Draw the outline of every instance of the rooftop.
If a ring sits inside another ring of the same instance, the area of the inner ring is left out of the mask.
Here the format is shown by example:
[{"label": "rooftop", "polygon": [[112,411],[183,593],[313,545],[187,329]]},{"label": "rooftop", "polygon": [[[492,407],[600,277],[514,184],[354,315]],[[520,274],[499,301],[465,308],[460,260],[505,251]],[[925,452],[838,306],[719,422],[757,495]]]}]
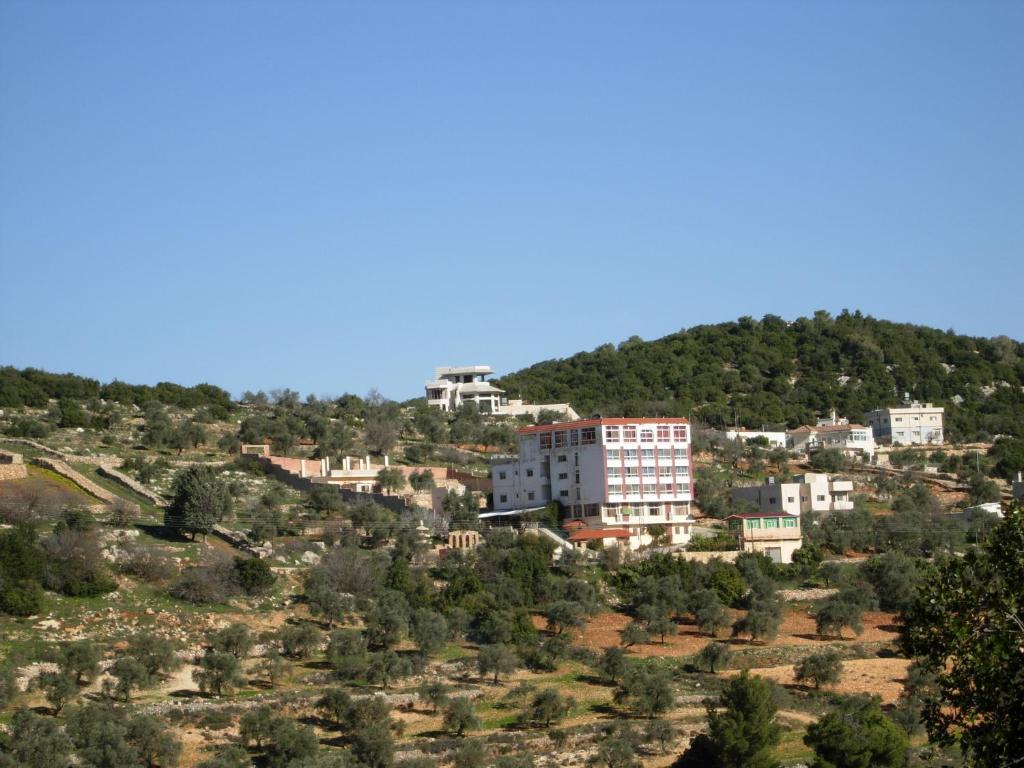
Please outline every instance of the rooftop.
[{"label": "rooftop", "polygon": [[567,429],[575,429],[584,427],[641,424],[689,424],[688,418],[625,418],[617,417],[599,418],[601,417],[574,421],[562,422],[546,425],[540,425],[524,427],[518,430],[518,434],[526,434]]},{"label": "rooftop", "polygon": [[798,519],[798,516],[794,515],[790,515],[784,512],[745,512],[741,513],[735,513],[725,518],[726,520],[733,519],[767,518],[792,517]]},{"label": "rooftop", "polygon": [[581,530],[573,533],[568,537],[568,541],[573,542],[611,538],[618,539],[628,539],[630,535],[629,531],[621,528],[608,528],[606,529],[591,529]]},{"label": "rooftop", "polygon": [[797,428],[786,431],[791,434],[798,433],[825,432],[833,432],[848,431],[856,429],[867,429],[867,427],[857,424],[826,424],[828,425],[815,426],[803,425]]}]

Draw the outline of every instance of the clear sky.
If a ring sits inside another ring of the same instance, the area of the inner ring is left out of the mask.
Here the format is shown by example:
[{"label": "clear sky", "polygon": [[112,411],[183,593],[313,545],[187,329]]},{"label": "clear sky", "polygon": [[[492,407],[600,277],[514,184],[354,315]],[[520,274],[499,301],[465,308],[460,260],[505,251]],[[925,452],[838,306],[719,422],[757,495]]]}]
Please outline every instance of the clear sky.
[{"label": "clear sky", "polygon": [[788,318],[841,308],[978,335],[1024,335],[1024,2],[485,2],[59,2],[2,0],[0,18],[0,362],[140,383],[210,381],[234,391],[285,386],[316,394],[365,393],[371,386],[396,399],[417,396],[436,365],[488,363],[501,372],[637,335],[653,339],[688,326],[772,313]]}]

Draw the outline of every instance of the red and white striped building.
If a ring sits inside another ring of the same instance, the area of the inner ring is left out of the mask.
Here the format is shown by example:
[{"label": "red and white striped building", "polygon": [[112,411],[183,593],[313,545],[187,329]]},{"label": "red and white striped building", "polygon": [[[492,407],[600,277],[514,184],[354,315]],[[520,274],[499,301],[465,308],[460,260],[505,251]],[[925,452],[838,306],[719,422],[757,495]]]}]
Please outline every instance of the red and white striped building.
[{"label": "red and white striped building", "polygon": [[599,538],[607,545],[624,543],[633,549],[652,543],[652,532],[664,531],[666,544],[688,543],[693,522],[690,513],[693,483],[689,424],[684,418],[597,418],[522,428],[518,433],[519,456],[516,460],[493,464],[494,508],[498,511],[533,508],[558,500],[569,520],[574,521],[570,540],[581,545]]}]

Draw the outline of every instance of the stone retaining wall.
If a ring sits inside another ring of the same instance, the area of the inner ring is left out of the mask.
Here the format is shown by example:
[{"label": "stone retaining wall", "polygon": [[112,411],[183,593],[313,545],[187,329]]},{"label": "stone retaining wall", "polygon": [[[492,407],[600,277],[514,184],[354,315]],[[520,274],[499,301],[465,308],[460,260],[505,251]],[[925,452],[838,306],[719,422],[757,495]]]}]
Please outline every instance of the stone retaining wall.
[{"label": "stone retaining wall", "polygon": [[168,501],[161,496],[129,476],[119,471],[109,464],[103,464],[98,469],[98,474],[115,482],[124,487],[145,498],[157,506],[164,507],[168,505]]},{"label": "stone retaining wall", "polygon": [[6,442],[29,446],[47,455],[65,462],[85,463],[97,466],[105,464],[118,464],[122,460],[118,457],[109,455],[89,456],[82,456],[68,453],[53,449],[34,440],[26,438],[6,437],[1,438]]},{"label": "stone retaining wall", "polygon": [[46,457],[35,457],[31,462],[36,465],[51,470],[74,483],[91,495],[105,502],[109,503],[117,499],[116,495],[90,480],[69,466],[63,461]]},{"label": "stone retaining wall", "polygon": [[22,455],[2,450],[0,450],[0,480],[6,480],[21,479],[27,477],[27,468],[24,463]]}]

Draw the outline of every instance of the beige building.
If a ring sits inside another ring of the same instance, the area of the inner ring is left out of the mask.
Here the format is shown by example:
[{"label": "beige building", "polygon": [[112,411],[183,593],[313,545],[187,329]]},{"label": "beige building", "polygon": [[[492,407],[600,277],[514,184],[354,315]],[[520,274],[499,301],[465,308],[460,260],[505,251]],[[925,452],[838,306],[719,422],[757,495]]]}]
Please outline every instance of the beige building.
[{"label": "beige building", "polygon": [[791,482],[781,483],[771,476],[758,486],[731,488],[731,496],[734,502],[748,502],[757,507],[761,513],[782,513],[798,516],[803,512],[837,512],[853,510],[853,481],[831,477],[826,474],[808,473],[794,476]]},{"label": "beige building", "polygon": [[761,512],[733,514],[726,518],[730,531],[736,538],[741,551],[764,554],[774,562],[784,564],[792,563],[793,553],[802,546],[802,538],[799,516]]},{"label": "beige building", "polygon": [[893,445],[917,445],[940,444],[944,443],[944,429],[943,424],[944,408],[932,404],[906,400],[902,406],[889,408],[880,408],[865,414],[865,420],[872,429],[877,443]]}]

